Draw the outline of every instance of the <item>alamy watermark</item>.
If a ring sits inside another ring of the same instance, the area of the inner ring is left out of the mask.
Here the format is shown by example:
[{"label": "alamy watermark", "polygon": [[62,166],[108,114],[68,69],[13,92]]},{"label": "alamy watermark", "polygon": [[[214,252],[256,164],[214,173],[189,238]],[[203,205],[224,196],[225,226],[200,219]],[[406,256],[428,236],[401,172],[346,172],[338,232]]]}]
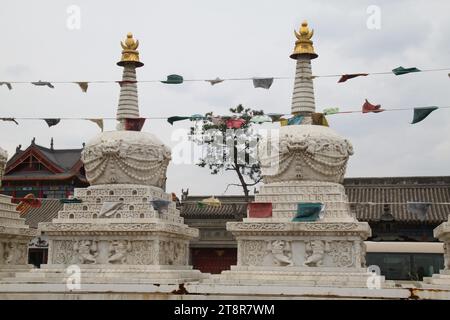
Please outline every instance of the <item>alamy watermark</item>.
[{"label": "alamy watermark", "polygon": [[80,290],[81,288],[81,268],[77,265],[71,265],[66,268],[67,279],[66,277],[66,285],[67,289],[71,291],[76,290]]},{"label": "alamy watermark", "polygon": [[195,164],[199,159],[203,159],[206,165],[232,166],[237,164],[251,167],[258,164],[262,161],[268,175],[272,175],[277,173],[279,164],[279,129],[255,129],[229,129],[224,132],[217,129],[210,129],[203,132],[190,132],[186,129],[177,129],[172,132],[171,140],[177,143],[172,147],[172,163],[177,164]]},{"label": "alamy watermark", "polygon": [[366,12],[369,15],[366,21],[366,25],[369,30],[380,30],[381,28],[381,9],[379,6],[375,5],[371,5],[367,7]]},{"label": "alamy watermark", "polygon": [[68,15],[66,21],[66,27],[70,30],[80,30],[81,28],[81,9],[79,6],[75,5],[69,5],[71,6],[67,7],[66,12]]},{"label": "alamy watermark", "polygon": [[380,267],[376,265],[370,265],[367,269],[368,274],[369,274],[368,278],[366,282],[366,285],[368,289],[381,289],[381,280],[382,280]]}]

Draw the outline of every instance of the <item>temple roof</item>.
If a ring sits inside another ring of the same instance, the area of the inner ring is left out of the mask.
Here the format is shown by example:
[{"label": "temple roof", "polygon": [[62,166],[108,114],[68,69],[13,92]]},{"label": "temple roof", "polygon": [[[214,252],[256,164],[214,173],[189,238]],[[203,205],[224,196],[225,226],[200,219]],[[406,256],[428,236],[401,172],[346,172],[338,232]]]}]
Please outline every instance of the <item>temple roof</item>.
[{"label": "temple roof", "polygon": [[[76,175],[80,180],[85,180],[85,176],[79,173],[83,165],[80,159],[82,148],[76,149],[54,149],[48,148],[32,143],[29,147],[23,150],[18,149],[8,162],[6,166],[4,180],[36,179],[56,179],[68,179]],[[31,156],[42,164],[45,170],[21,170],[20,165],[27,162],[30,156]]]},{"label": "temple roof", "polygon": [[[352,206],[359,221],[382,222],[381,216],[387,212],[390,213],[396,222],[421,223],[418,218],[407,211],[406,205],[407,201],[439,203],[450,203],[450,176],[438,176],[434,177],[388,177],[348,178],[344,180],[344,184],[349,202],[366,203],[403,203],[401,204],[388,204],[386,208],[384,204],[377,204],[365,206]],[[214,219],[232,217],[236,215],[246,215],[246,205],[244,196],[216,196],[222,203],[222,207],[209,207],[197,208],[196,202],[209,197],[209,195],[189,197],[182,201],[181,214],[187,219],[193,219],[201,217]],[[450,205],[433,204],[427,215],[426,224],[437,224],[447,220],[450,213]]]},{"label": "temple roof", "polygon": [[40,151],[51,161],[56,165],[66,170],[70,170],[77,162],[80,158],[82,148],[76,149],[59,149],[59,150],[47,148],[36,144],[31,144],[27,149],[23,150],[17,150],[16,152],[7,163],[7,167],[12,164],[22,155],[26,153],[30,148],[34,148]]},{"label": "temple roof", "polygon": [[[349,178],[344,180],[344,184],[350,202],[399,202],[414,201],[445,202],[450,203],[450,176],[444,177],[391,177],[369,178]],[[222,202],[222,206],[218,207],[207,206],[199,208],[196,203],[209,196],[189,196],[182,201],[181,214],[185,219],[232,219],[241,218],[246,216],[247,207],[244,196],[214,196]],[[26,223],[35,228],[39,222],[49,222],[57,216],[58,211],[62,210],[63,206],[58,199],[43,199],[41,208],[32,208],[25,214]],[[355,208],[358,220],[372,223],[381,222],[381,216],[385,212],[383,205],[374,205],[367,208]],[[450,205],[432,205],[425,224],[438,224],[447,220],[450,213]],[[393,222],[412,223],[423,223],[407,211],[405,205],[390,205],[390,212],[394,218]]]},{"label": "temple roof", "polygon": [[[385,208],[384,204],[380,204],[358,207],[355,208],[358,219],[362,221],[380,221],[381,215],[387,210],[393,217],[397,221],[420,222],[419,218],[407,212],[406,202],[450,203],[450,177],[387,177],[383,178],[352,178],[343,180],[349,202],[364,203],[364,202],[387,203]],[[447,220],[450,213],[450,205],[444,204],[433,204],[427,214],[427,223],[440,223]]]}]

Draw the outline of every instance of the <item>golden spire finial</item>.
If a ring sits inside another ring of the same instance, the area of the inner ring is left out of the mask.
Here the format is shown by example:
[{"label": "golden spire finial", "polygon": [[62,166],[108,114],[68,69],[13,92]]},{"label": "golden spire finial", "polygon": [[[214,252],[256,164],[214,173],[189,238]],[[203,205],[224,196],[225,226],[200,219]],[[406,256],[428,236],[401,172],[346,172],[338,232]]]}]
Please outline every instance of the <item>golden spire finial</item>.
[{"label": "golden spire finial", "polygon": [[117,63],[119,66],[123,66],[126,64],[132,64],[136,66],[134,67],[139,67],[143,66],[143,63],[139,61],[139,53],[137,49],[139,45],[139,41],[134,39],[132,33],[129,32],[125,41],[123,42],[121,41],[122,52],[122,56],[121,60]]},{"label": "golden spire finial", "polygon": [[313,59],[319,57],[314,51],[313,43],[311,39],[314,33],[314,30],[309,30],[307,21],[303,21],[298,34],[296,30],[293,31],[297,39],[294,50],[290,57],[296,59],[302,55],[306,55]]}]

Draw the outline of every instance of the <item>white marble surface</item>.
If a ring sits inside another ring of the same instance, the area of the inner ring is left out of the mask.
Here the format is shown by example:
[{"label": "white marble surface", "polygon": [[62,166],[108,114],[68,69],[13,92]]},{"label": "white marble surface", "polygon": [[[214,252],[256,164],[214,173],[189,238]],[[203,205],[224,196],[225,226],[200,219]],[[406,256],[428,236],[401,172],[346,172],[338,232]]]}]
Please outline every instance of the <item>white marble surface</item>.
[{"label": "white marble surface", "polygon": [[[14,272],[32,268],[28,263],[28,242],[40,233],[37,230],[29,228],[25,223],[25,219],[21,218],[19,213],[16,209],[16,204],[11,202],[11,197],[3,195],[0,195],[0,279],[9,276]],[[4,150],[0,148],[0,179],[3,175],[7,158],[7,154]]]},{"label": "white marble surface", "polygon": [[109,131],[100,133],[88,142],[82,153],[82,160],[85,166],[87,179],[91,185],[118,184],[133,184],[153,186],[165,189],[167,167],[170,161],[171,157],[170,149],[163,144],[155,135],[146,132],[130,131]]}]

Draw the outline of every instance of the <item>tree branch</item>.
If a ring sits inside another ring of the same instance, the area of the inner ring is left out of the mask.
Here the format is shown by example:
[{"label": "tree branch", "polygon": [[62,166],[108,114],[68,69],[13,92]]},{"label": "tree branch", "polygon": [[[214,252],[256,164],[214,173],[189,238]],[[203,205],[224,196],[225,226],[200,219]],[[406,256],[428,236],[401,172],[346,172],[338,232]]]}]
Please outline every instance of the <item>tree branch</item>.
[{"label": "tree branch", "polygon": [[234,186],[243,187],[239,184],[238,184],[230,183],[232,184],[228,184],[224,192],[222,193],[225,194],[226,193],[229,187],[230,186]]},{"label": "tree branch", "polygon": [[246,183],[247,186],[253,186],[259,183],[262,179],[263,178],[259,178],[256,182],[249,184],[250,183]]}]

